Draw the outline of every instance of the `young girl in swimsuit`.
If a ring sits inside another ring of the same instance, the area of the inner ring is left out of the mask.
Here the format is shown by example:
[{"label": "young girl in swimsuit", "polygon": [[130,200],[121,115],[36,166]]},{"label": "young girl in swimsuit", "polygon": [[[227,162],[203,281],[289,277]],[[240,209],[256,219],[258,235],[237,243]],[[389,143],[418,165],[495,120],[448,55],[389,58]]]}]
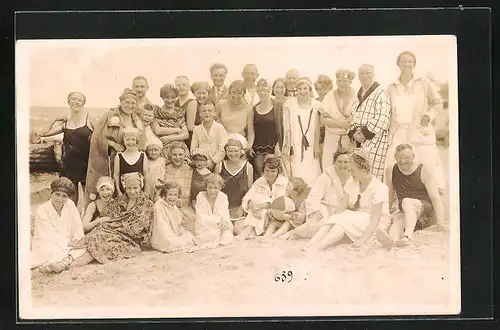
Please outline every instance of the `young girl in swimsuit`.
[{"label": "young girl in swimsuit", "polygon": [[85,233],[89,232],[95,227],[103,222],[110,221],[110,217],[100,217],[101,213],[112,198],[115,188],[114,182],[112,178],[106,176],[100,178],[97,183],[96,186],[99,197],[98,199],[92,202],[87,206],[82,222],[83,228]]},{"label": "young girl in swimsuit", "polygon": [[[145,170],[147,166],[146,158],[144,152],[139,151],[138,148],[139,139],[141,132],[135,128],[127,128],[123,130],[123,141],[126,149],[115,156],[113,176],[115,183],[118,197],[120,197],[125,191],[120,180],[123,174],[137,172],[144,176]],[[144,192],[144,187],[142,189]]]}]

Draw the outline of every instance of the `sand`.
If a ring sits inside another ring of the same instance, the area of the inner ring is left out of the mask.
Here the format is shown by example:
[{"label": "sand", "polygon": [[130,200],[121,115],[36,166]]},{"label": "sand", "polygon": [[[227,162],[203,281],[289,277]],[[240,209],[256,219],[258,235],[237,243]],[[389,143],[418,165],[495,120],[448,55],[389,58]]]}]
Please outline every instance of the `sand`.
[{"label": "sand", "polygon": [[[417,231],[414,236],[414,245],[404,248],[397,248],[387,251],[374,239],[360,249],[354,249],[348,244],[332,247],[321,253],[309,254],[300,251],[305,241],[262,240],[258,239],[242,242],[236,242],[229,246],[189,254],[184,252],[165,254],[155,251],[144,251],[139,257],[104,265],[93,263],[80,268],[75,268],[57,275],[43,275],[32,272],[32,289],[33,307],[75,308],[84,311],[86,307],[134,307],[131,311],[158,306],[184,308],[198,314],[203,312],[203,306],[209,306],[222,311],[226,308],[245,305],[258,307],[279,315],[286,315],[293,306],[313,310],[317,304],[344,304],[380,306],[384,304],[399,305],[447,305],[450,300],[450,267],[449,234],[429,231]],[[275,282],[275,276],[283,271],[294,273],[290,282]],[[443,152],[444,168],[448,168],[447,157]],[[54,175],[46,175],[43,181],[50,182]],[[32,212],[38,205],[32,200]]]}]

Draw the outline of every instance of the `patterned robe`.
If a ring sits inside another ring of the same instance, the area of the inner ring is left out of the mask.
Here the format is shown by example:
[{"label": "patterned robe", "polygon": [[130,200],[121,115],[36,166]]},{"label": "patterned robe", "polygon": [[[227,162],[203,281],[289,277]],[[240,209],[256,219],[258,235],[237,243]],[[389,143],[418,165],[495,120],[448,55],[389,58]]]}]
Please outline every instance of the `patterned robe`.
[{"label": "patterned robe", "polygon": [[386,90],[380,88],[378,83],[375,81],[362,98],[361,94],[363,89],[358,90],[357,98],[353,104],[353,108],[349,119],[351,128],[347,134],[351,139],[356,131],[360,130],[366,140],[361,144],[353,140],[356,147],[367,148],[370,152],[370,159],[372,166],[372,174],[381,180],[384,174],[389,138],[389,132],[391,120],[391,105],[389,95]]},{"label": "patterned robe", "polygon": [[[186,119],[185,121],[186,111],[181,108],[174,108],[174,112],[170,113],[162,107],[157,107],[155,110],[155,120],[153,126],[157,125],[162,128],[182,128],[186,126]],[[163,150],[162,154],[167,160],[169,159],[170,147],[174,141],[166,142],[161,141],[163,142]],[[185,142],[186,141],[180,141]]]},{"label": "patterned robe", "polygon": [[85,248],[98,262],[103,263],[111,262],[125,258],[131,258],[137,256],[141,251],[141,246],[150,243],[151,227],[153,220],[153,203],[144,194],[138,197],[135,204],[131,209],[127,210],[128,198],[125,194],[119,198],[108,203],[101,213],[101,217],[110,217],[116,221],[105,222],[97,226],[75,245],[79,248]]}]

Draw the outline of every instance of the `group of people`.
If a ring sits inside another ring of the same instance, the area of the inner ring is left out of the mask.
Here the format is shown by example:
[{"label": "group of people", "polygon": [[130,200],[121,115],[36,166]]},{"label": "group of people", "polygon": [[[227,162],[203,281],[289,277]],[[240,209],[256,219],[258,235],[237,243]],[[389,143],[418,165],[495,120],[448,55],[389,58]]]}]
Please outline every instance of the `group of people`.
[{"label": "group of people", "polygon": [[[249,63],[243,68],[242,79],[225,86],[227,67],[219,63],[211,66],[210,71],[213,84],[198,81],[191,84],[187,76],[178,76],[173,83],[162,86],[159,93],[164,103],[160,106],[153,104],[146,96],[149,86],[146,77],[137,76],[119,97],[120,104],[95,121],[85,109],[86,96],[79,92],[71,92],[68,97],[71,116],[57,119],[47,132],[36,136],[38,140],[63,132],[63,150],[60,177],[51,183],[51,198],[37,209],[32,247],[32,268],[44,272],[57,273],[74,266],[82,266],[94,260],[103,263],[136,256],[147,247],[168,253],[181,250],[193,252],[259,236],[286,239],[309,238],[304,250],[319,251],[346,238],[361,247],[374,235],[387,248],[411,244],[413,231],[433,225],[444,229],[444,212],[441,197],[444,193],[444,181],[432,122],[442,106],[442,100],[430,81],[412,74],[417,60],[411,51],[403,51],[396,59],[401,72],[397,80],[384,90],[374,79],[374,67],[366,63],[358,68],[361,89],[356,93],[350,85],[357,74],[343,68],[336,72],[336,90],[330,77],[321,74],[315,83],[292,69],[272,83],[259,77],[257,66]],[[84,191],[82,213],[77,208],[79,183]],[[319,97],[313,99],[313,88]]]}]

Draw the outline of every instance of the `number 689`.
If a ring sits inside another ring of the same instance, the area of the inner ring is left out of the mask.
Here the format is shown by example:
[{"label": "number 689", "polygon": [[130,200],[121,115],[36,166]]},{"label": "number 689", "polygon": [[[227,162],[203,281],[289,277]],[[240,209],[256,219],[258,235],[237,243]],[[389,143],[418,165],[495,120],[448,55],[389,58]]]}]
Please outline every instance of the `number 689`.
[{"label": "number 689", "polygon": [[274,278],[275,282],[285,282],[289,283],[292,281],[293,277],[293,272],[291,271],[282,271],[280,275],[280,273],[276,273]]}]

